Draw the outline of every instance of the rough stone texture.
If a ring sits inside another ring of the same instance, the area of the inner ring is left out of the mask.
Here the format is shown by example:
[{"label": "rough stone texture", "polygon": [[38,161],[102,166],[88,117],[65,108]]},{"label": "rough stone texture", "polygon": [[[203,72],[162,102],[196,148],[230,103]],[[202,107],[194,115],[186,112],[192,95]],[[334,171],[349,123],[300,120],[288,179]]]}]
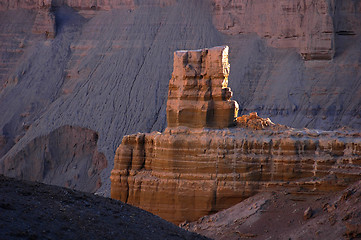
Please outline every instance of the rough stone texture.
[{"label": "rough stone texture", "polygon": [[180,127],[178,128],[168,128],[162,133],[155,132],[148,134],[141,133],[125,136],[116,153],[112,175],[111,197],[142,208],[175,223],[187,220],[195,220],[200,217],[229,207],[258,192],[273,188],[277,186],[290,187],[299,187],[321,191],[330,191],[342,189],[352,182],[360,179],[361,157],[361,134],[339,132],[327,132],[312,130],[293,130],[275,131],[260,130],[256,131],[234,128],[219,130],[200,130]]},{"label": "rough stone texture", "polygon": [[254,129],[255,130],[259,130],[272,127],[275,128],[286,128],[286,126],[277,125],[275,124],[268,118],[265,119],[258,116],[259,115],[255,112],[254,112],[247,115],[243,115],[239,117],[236,118],[236,124],[238,127]]},{"label": "rough stone texture", "polygon": [[[183,228],[192,231],[202,234],[216,240],[224,240],[253,239],[257,240],[272,239],[359,239],[361,235],[360,227],[361,217],[361,204],[359,200],[361,193],[361,182],[359,181],[340,192],[325,193],[321,194],[313,191],[306,191],[302,188],[294,189],[291,191],[280,188],[275,191],[261,193],[249,198],[238,204],[230,208],[212,215],[203,217],[194,222],[182,224]],[[303,218],[304,211],[312,205],[313,213],[312,218],[308,219]]]},{"label": "rough stone texture", "polygon": [[[223,74],[229,72],[228,54],[223,54],[227,47],[217,47],[211,49],[175,52],[174,69],[170,82],[167,109],[168,127],[163,133],[155,132],[148,134],[141,133],[125,136],[117,150],[111,175],[111,197],[142,208],[175,223],[197,219],[202,216],[227,208],[256,193],[277,186],[291,187],[300,186],[320,191],[337,190],[361,178],[360,174],[361,164],[361,134],[356,132],[325,132],[313,130],[297,130],[284,127],[279,130],[275,128],[268,131],[253,131],[248,129],[228,128],[217,130],[210,130],[204,127],[209,127],[206,116],[208,107],[204,102],[214,95],[222,101],[222,82],[229,80]],[[255,129],[263,129],[271,124],[271,120],[264,120],[254,113],[238,118],[240,124]],[[234,108],[230,113],[226,107],[228,122],[219,126],[228,127],[234,120]],[[206,79],[216,80],[218,90],[204,85]],[[175,114],[188,109],[184,117]],[[199,73],[204,73],[205,78],[195,77]],[[210,68],[203,68],[199,66],[202,62]],[[223,112],[212,111],[223,116]],[[206,61],[201,61],[203,55]]]},{"label": "rough stone texture", "polygon": [[78,127],[64,126],[51,132],[50,134],[36,138],[29,143],[12,158],[5,158],[0,164],[0,175],[5,173],[9,176],[32,181],[36,181],[89,192],[95,192],[101,185],[100,172],[107,167],[107,162],[105,156],[97,150],[98,134],[91,130]]},{"label": "rough stone texture", "polygon": [[167,119],[168,127],[175,127],[179,126],[221,128],[232,126],[234,125],[234,120],[238,113],[238,104],[230,99],[232,95],[231,89],[227,87],[229,71],[228,54],[229,49],[227,45],[208,49],[188,51],[183,50],[174,52],[174,69],[172,74],[172,78],[169,83],[168,99],[167,104]]},{"label": "rough stone texture", "polygon": [[299,52],[305,60],[328,60],[332,59],[335,53],[334,26],[333,17],[336,5],[334,0],[322,0],[318,1],[310,0],[303,1],[295,0],[283,0],[279,1],[257,0],[250,1],[246,0],[237,0],[233,1],[223,0],[214,0],[214,24],[219,30],[228,34],[250,33],[255,32],[262,37],[267,39],[267,43],[275,47],[287,48],[292,47],[297,48]]},{"label": "rough stone texture", "polygon": [[304,212],[303,219],[306,220],[311,218],[313,214],[313,211],[311,207],[308,207]]},{"label": "rough stone texture", "polygon": [[[229,55],[232,66],[229,85],[234,93],[233,99],[239,103],[241,115],[256,111],[263,118],[270,117],[273,122],[299,128],[304,127],[331,130],[345,126],[361,130],[361,84],[361,57],[361,16],[360,1],[350,0],[337,1],[333,20],[335,24],[335,55],[332,61],[303,61],[295,48],[275,48],[257,34],[221,34],[213,24],[215,11],[210,0],[184,0],[163,2],[150,0],[137,0],[134,8],[125,6],[107,11],[88,9],[76,9],[65,6],[53,7],[56,26],[56,36],[53,40],[45,39],[43,34],[32,34],[38,8],[13,8],[0,12],[0,132],[3,144],[0,152],[0,163],[5,157],[13,157],[35,138],[47,135],[61,126],[68,125],[86,127],[99,133],[98,149],[105,154],[108,161],[107,169],[102,172],[102,186],[97,192],[110,196],[110,172],[113,167],[114,154],[124,135],[139,132],[163,131],[166,126],[166,106],[169,80],[172,72],[173,52],[180,49],[199,49],[213,46],[228,45],[231,50]],[[22,2],[1,0],[0,4],[8,2],[12,4]],[[274,22],[272,28],[282,23]],[[273,1],[275,5],[285,2]],[[251,23],[256,25],[260,18]],[[111,3],[116,1],[101,1]]]}]

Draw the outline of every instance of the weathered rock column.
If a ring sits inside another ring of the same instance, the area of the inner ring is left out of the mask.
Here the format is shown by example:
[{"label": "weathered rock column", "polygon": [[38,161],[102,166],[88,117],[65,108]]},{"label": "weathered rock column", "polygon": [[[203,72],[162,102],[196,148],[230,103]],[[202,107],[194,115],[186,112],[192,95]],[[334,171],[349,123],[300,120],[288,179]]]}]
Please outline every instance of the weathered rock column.
[{"label": "weathered rock column", "polygon": [[350,183],[360,179],[361,147],[360,133],[314,131],[289,128],[273,124],[269,119],[262,119],[254,113],[237,119],[239,127],[227,128],[233,126],[237,110],[237,103],[229,99],[233,95],[227,85],[227,79],[229,71],[228,56],[228,46],[191,51],[177,51],[174,55],[174,70],[169,85],[167,108],[168,127],[164,132],[140,133],[124,136],[121,144],[118,148],[114,160],[114,167],[111,173],[111,197],[139,207],[176,224],[185,221],[194,221],[200,217],[229,207],[259,192],[284,187],[296,192],[299,187],[308,191],[329,191],[342,189]]},{"label": "weathered rock column", "polygon": [[232,93],[228,87],[228,78],[230,67],[228,60],[228,46],[213,47],[215,48],[186,51],[176,51],[174,54],[174,68],[172,77],[169,83],[169,89],[167,107],[167,117],[168,127],[185,126],[195,128],[200,128],[204,127],[211,128],[223,128],[232,126],[239,110],[237,102],[230,100]]}]

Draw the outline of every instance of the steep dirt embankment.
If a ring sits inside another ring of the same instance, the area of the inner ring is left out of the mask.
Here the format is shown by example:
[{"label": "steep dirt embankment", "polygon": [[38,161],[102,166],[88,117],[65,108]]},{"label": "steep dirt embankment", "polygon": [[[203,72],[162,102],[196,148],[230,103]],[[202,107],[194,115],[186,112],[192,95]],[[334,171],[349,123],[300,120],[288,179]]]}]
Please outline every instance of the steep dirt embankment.
[{"label": "steep dirt embankment", "polygon": [[10,178],[6,178],[0,175],[0,210],[1,214],[0,225],[1,238],[10,240],[14,239],[127,239],[131,240],[142,239],[184,239],[208,239],[197,234],[191,233],[181,229],[170,223],[150,213],[126,204],[107,198],[64,188],[37,183],[15,180]]},{"label": "steep dirt embankment", "polygon": [[[234,126],[236,103],[230,100],[232,93],[228,87],[228,47],[216,47],[214,48],[190,51],[179,51],[174,53],[174,69],[169,86],[167,109],[168,128],[163,133],[155,132],[148,134],[141,133],[125,136],[116,153],[111,178],[111,197],[135,205],[175,223],[187,220],[194,220],[200,217],[229,207],[261,191],[265,191],[280,186],[287,188],[300,187],[318,192],[338,190],[361,178],[360,174],[361,164],[361,133],[337,131],[332,132],[302,129],[293,129],[275,125],[265,130],[242,129],[237,127],[218,129],[214,128]],[[237,120],[244,126],[245,117]]]},{"label": "steep dirt embankment", "polygon": [[[115,152],[125,134],[139,132],[162,131],[166,126],[166,102],[168,85],[172,69],[172,52],[181,49],[195,49],[226,44],[230,46],[231,80],[230,85],[234,92],[234,99],[238,101],[241,114],[257,111],[262,116],[272,117],[272,121],[296,127],[309,127],[325,129],[334,129],[345,125],[359,130],[361,122],[360,107],[361,103],[360,68],[361,37],[360,28],[361,14],[359,1],[345,0],[335,2],[334,14],[325,15],[324,5],[315,5],[306,9],[302,7],[303,1],[274,1],[271,10],[260,7],[258,1],[248,1],[243,15],[238,13],[237,1],[225,2],[201,0],[163,1],[154,0],[130,1],[90,1],[58,1],[14,1],[2,0],[0,19],[0,146],[0,157],[12,158],[36,137],[46,135],[64,125],[83,126],[99,133],[98,151],[105,153],[109,166],[102,173],[102,186],[100,192],[109,195],[110,183],[109,178]],[[280,36],[285,28],[300,35],[299,39],[311,39],[310,45],[316,38],[315,47],[320,48],[318,37],[324,29],[311,38],[301,36],[307,29],[299,22],[305,10],[311,23],[325,23],[325,16],[331,16],[334,24],[335,55],[332,61],[304,61],[299,54],[298,40]],[[242,20],[251,21],[255,28],[241,33],[226,31],[218,25],[218,18],[229,12],[238,27],[237,16]],[[268,37],[257,30],[265,21],[262,16],[271,16],[270,10],[276,14],[268,18],[265,26],[271,26],[269,32],[275,33],[270,39],[281,39],[273,46]],[[252,12],[260,13],[260,18],[246,20],[253,16]],[[24,3],[37,7],[27,7]],[[293,7],[300,3],[301,8]]]},{"label": "steep dirt embankment", "polygon": [[277,189],[277,191],[260,193],[228,209],[213,215],[202,217],[197,222],[187,223],[183,223],[183,228],[199,233],[214,239],[255,239],[300,239],[359,239],[361,236],[361,204],[359,200],[361,196],[361,182],[359,181],[346,189],[337,193],[320,194],[316,194],[312,191],[306,192],[300,189],[296,189],[289,191],[282,189]]},{"label": "steep dirt embankment", "polygon": [[0,165],[0,174],[5,174],[8,176],[51,184],[89,192],[95,192],[101,185],[100,172],[107,167],[107,161],[103,153],[98,152],[98,134],[91,130],[78,127],[64,126],[51,132],[45,136],[38,137],[31,141],[20,151],[12,158],[4,158]]}]

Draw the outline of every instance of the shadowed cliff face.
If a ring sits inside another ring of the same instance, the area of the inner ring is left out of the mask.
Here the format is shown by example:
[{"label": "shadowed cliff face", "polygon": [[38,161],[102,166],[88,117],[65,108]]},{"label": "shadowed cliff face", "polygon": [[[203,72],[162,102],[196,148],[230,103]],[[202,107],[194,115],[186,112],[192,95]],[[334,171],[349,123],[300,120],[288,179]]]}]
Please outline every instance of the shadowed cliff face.
[{"label": "shadowed cliff face", "polygon": [[269,45],[279,48],[296,48],[305,60],[329,60],[333,58],[335,52],[334,35],[334,24],[333,19],[337,1],[333,0],[321,0],[316,2],[311,0],[301,1],[294,1],[284,0],[278,1],[275,5],[275,1],[259,0],[248,1],[246,0],[226,1],[222,0],[214,0],[214,23],[220,31],[233,35],[255,32],[266,40]]},{"label": "shadowed cliff face", "polygon": [[78,127],[64,126],[51,132],[45,136],[38,137],[31,141],[20,151],[12,158],[8,157],[3,160],[0,165],[0,173],[5,174],[9,176],[32,181],[36,181],[89,192],[95,192],[101,185],[100,172],[106,167],[107,163],[105,156],[97,150],[98,134],[91,130]]},{"label": "shadowed cliff face", "polygon": [[[169,81],[171,77],[173,52],[180,49],[195,49],[226,44],[230,46],[230,61],[232,65],[229,84],[239,105],[241,114],[257,111],[261,117],[271,117],[274,122],[297,127],[308,127],[326,129],[333,129],[344,126],[360,129],[360,50],[360,1],[336,1],[332,17],[336,34],[334,35],[335,49],[334,59],[330,61],[304,61],[299,54],[299,48],[285,48],[284,44],[274,45],[255,28],[243,33],[222,30],[215,20],[226,12],[235,17],[239,8],[231,5],[221,13],[216,7],[222,3],[204,0],[160,1],[15,1],[0,0],[0,31],[0,113],[0,155],[3,159],[14,156],[35,138],[47,134],[63,125],[74,125],[89,128],[99,133],[99,151],[104,153],[108,161],[108,167],[102,173],[103,185],[99,191],[107,195],[110,188],[109,178],[115,151],[124,135],[136,132],[162,131],[166,126],[166,101]],[[290,16],[297,22],[301,17],[297,7],[288,11],[286,6],[281,22],[277,22],[279,10],[269,19],[271,27],[280,25],[279,32],[282,27],[290,28],[298,24],[280,24]],[[314,5],[308,14],[314,20],[323,15],[311,13],[319,9]],[[249,1],[255,11],[262,14],[261,8]],[[54,40],[50,28],[55,25]],[[264,9],[264,15],[271,15],[268,9]],[[240,16],[247,20],[249,14]],[[259,25],[257,18],[252,24]],[[300,1],[289,1],[293,5]]]}]

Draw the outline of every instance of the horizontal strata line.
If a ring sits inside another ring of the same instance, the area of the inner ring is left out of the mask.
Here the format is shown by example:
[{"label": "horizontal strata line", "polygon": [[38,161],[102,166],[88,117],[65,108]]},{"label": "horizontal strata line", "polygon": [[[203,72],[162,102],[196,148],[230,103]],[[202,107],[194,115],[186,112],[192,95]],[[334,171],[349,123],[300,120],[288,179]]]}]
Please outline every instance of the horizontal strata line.
[{"label": "horizontal strata line", "polygon": [[[144,159],[146,164],[149,163],[173,163],[171,162],[178,163],[193,163],[195,162],[203,164],[212,163],[231,163],[235,162],[237,164],[248,164],[246,163],[257,164],[266,161],[270,163],[288,163],[286,162],[295,163],[305,163],[310,162],[311,165],[314,162],[321,163],[319,164],[335,163],[341,159],[339,159],[330,157],[329,159],[325,159],[321,160],[316,159],[314,160],[309,158],[301,159],[294,158],[276,157],[272,157],[259,155],[257,156],[243,156],[235,158],[231,158],[225,157],[225,158],[214,156],[209,156],[208,158],[193,156],[195,157],[189,157],[185,158],[184,156],[180,159],[176,156],[172,156],[172,160],[166,157],[162,158],[156,157],[149,157]],[[340,164],[350,164],[348,160],[346,163],[337,163]],[[133,164],[137,158],[133,158]],[[118,163],[122,164],[121,162]],[[213,157],[213,159],[210,158]]]},{"label": "horizontal strata line", "polygon": [[[287,185],[310,184],[321,184],[320,180],[304,180],[300,179],[300,180],[293,181],[287,180],[275,180],[271,182],[269,181],[263,181],[259,180],[251,181],[253,180],[241,181],[233,181],[224,180],[226,181],[221,180],[219,181],[225,183],[225,185],[219,185],[219,187],[232,187],[231,185],[227,185],[227,183],[229,183],[233,185],[240,185],[244,186],[245,185],[250,186],[255,185],[263,187],[271,185]],[[168,188],[170,189],[174,189],[174,187],[170,186],[169,187],[169,182],[173,182],[178,183],[179,181],[183,181],[186,184],[202,186],[215,183],[218,179],[207,179],[203,181],[205,182],[194,182],[193,179],[175,179],[171,178],[173,179],[168,179],[167,178],[168,182],[157,182],[159,186],[159,183],[163,185],[162,188],[164,189]],[[152,179],[150,179],[144,178],[142,182],[147,183],[152,183],[146,187],[150,188],[156,188],[160,187],[155,185]],[[134,178],[129,177],[128,179],[128,183],[133,183],[137,184],[137,182],[133,182]]]}]

